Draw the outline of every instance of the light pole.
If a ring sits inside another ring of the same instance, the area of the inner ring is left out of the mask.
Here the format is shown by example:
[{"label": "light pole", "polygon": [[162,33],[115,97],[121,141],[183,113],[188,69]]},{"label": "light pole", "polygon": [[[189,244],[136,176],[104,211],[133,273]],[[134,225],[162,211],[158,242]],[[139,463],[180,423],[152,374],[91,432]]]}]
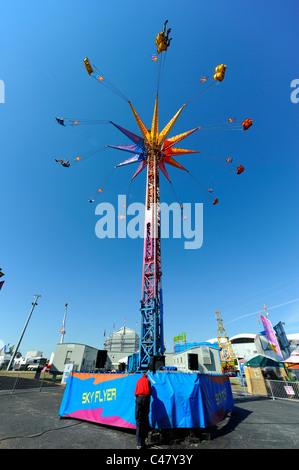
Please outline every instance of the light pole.
[{"label": "light pole", "polygon": [[33,303],[32,302],[32,307],[26,322],[20,337],[18,343],[7,367],[7,371],[9,371],[12,364],[17,353],[22,339],[26,329],[29,321],[34,309],[37,304],[37,301],[38,297],[41,297],[41,295],[34,295],[35,299]]}]

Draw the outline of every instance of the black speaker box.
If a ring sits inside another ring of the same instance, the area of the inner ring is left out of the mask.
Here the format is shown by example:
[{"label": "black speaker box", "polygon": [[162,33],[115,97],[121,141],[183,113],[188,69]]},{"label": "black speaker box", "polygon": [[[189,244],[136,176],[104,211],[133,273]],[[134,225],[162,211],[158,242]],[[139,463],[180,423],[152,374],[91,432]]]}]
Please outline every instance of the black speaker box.
[{"label": "black speaker box", "polygon": [[155,372],[161,367],[164,367],[165,365],[165,356],[161,356],[155,355],[157,356],[152,356],[150,360],[149,369],[150,371]]},{"label": "black speaker box", "polygon": [[188,369],[191,370],[198,370],[198,355],[193,353],[188,353]]},{"label": "black speaker box", "polygon": [[96,368],[104,368],[106,362],[107,356],[107,350],[99,350],[97,354],[96,364]]}]

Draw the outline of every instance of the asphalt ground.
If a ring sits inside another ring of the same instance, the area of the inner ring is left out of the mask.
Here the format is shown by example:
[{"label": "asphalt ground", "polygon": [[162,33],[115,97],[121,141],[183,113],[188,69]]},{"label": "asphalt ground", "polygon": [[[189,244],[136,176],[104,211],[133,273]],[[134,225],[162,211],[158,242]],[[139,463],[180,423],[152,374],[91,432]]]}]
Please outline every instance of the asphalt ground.
[{"label": "asphalt ground", "polygon": [[[196,432],[194,438],[184,435],[184,431],[175,432],[171,437],[161,442],[152,443],[151,447],[145,451],[136,450],[136,440],[135,431],[127,431],[120,429],[68,418],[60,418],[58,414],[63,394],[64,388],[59,386],[52,388],[32,391],[0,392],[0,449],[54,449],[58,450],[93,449],[100,449],[104,452],[97,453],[105,464],[115,464],[127,462],[106,461],[110,457],[114,459],[124,456],[149,455],[168,455],[193,456],[193,463],[197,460],[204,450],[246,450],[259,449],[270,450],[283,449],[294,450],[299,449],[299,403],[285,400],[274,400],[267,398],[234,393],[235,411],[217,426]],[[144,463],[140,468],[144,468],[150,461],[151,456],[143,459]],[[163,462],[150,462],[156,465]],[[162,463],[176,463],[166,461]]]}]

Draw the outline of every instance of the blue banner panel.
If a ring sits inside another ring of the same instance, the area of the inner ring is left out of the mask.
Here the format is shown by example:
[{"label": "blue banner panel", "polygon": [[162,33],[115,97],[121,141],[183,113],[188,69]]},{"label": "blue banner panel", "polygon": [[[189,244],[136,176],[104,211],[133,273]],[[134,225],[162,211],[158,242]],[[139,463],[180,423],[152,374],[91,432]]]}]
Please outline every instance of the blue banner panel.
[{"label": "blue banner panel", "polygon": [[97,423],[125,428],[136,428],[135,418],[134,395],[137,380],[141,377],[134,374],[121,374],[75,373],[71,373],[68,380],[59,413],[60,416],[76,418]]},{"label": "blue banner panel", "polygon": [[[193,373],[163,372],[151,373],[146,373],[152,385],[152,393],[149,417],[151,427],[163,429],[178,428],[203,428],[210,424],[214,424],[222,420],[227,412],[233,409],[233,399],[228,377],[222,375],[218,376]],[[135,412],[135,389],[137,381],[142,375],[138,373],[131,374],[123,373],[75,373],[69,375],[66,387],[59,411],[59,415],[65,418],[69,417],[124,428],[136,429]]]},{"label": "blue banner panel", "polygon": [[204,410],[205,422],[206,425],[213,425],[223,420],[229,411],[230,413],[234,408],[234,404],[230,381],[228,375],[200,375],[200,380],[202,396],[202,401]]},{"label": "blue banner panel", "polygon": [[204,417],[199,377],[199,374],[172,373],[159,372],[155,373],[148,373],[148,377],[152,384],[152,398],[149,418],[152,427],[161,429],[178,428],[204,427]]}]

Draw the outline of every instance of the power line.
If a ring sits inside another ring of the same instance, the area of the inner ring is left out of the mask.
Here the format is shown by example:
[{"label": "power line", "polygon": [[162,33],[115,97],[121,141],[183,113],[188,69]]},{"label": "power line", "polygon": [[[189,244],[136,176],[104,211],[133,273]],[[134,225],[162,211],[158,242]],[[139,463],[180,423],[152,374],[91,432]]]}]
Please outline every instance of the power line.
[{"label": "power line", "polygon": [[[272,307],[267,307],[267,309],[268,311],[285,305],[299,301],[299,298],[296,298],[289,301],[285,302],[281,304],[276,305]],[[225,323],[228,324],[229,324],[240,319],[250,316],[254,315],[259,314],[259,311],[256,311],[236,318],[228,322]]]}]

